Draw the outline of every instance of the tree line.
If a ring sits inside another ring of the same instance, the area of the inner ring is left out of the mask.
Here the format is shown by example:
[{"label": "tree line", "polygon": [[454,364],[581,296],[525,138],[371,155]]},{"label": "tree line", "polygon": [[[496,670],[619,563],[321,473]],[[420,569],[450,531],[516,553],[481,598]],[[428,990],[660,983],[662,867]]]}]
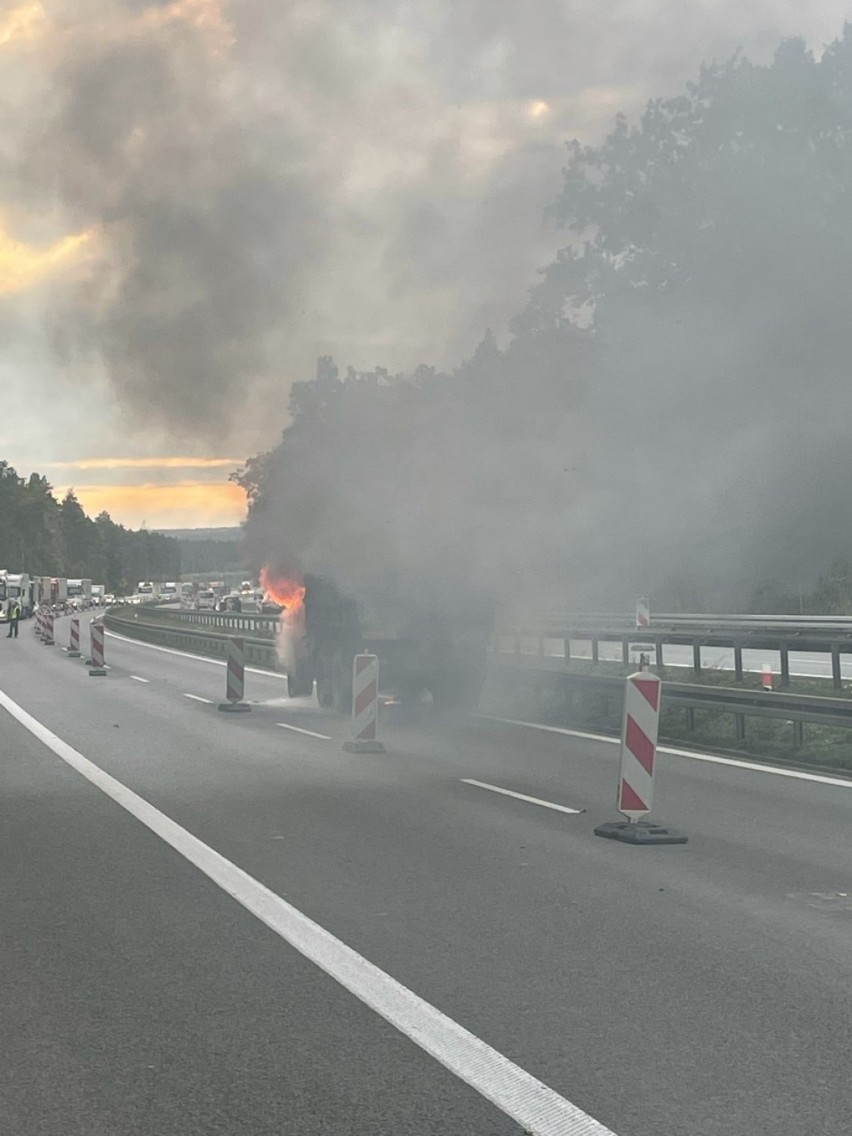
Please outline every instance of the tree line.
[{"label": "tree line", "polygon": [[181,576],[180,542],[164,535],[143,530],[130,530],[114,522],[105,510],[93,519],[85,513],[72,489],[58,502],[47,479],[36,472],[24,479],[7,461],[0,461],[0,567],[11,572],[26,572],[32,575],[90,579],[106,585],[108,591],[121,594],[132,592],[140,580],[176,580]]}]

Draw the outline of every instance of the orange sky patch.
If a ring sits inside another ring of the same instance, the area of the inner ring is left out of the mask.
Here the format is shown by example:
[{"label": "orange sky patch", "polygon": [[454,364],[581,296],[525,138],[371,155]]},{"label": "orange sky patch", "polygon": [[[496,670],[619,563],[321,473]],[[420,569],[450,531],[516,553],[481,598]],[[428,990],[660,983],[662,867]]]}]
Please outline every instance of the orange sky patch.
[{"label": "orange sky patch", "polygon": [[45,468],[91,470],[102,469],[106,470],[129,469],[191,469],[222,468],[235,469],[243,463],[238,458],[201,458],[172,456],[168,457],[134,458],[94,458],[71,461],[42,463]]},{"label": "orange sky patch", "polygon": [[0,17],[0,47],[22,40],[30,40],[35,38],[46,28],[47,18],[42,3],[38,0],[26,0],[4,16]]},{"label": "orange sky patch", "polygon": [[[84,510],[93,517],[104,510],[109,512],[113,520],[131,528],[138,528],[144,523],[148,529],[169,528],[221,527],[240,525],[246,514],[246,498],[241,488],[232,482],[213,483],[197,481],[183,481],[170,484],[146,484],[126,486],[94,485],[74,486],[74,491]],[[67,487],[55,489],[55,494],[60,500]]]},{"label": "orange sky patch", "polygon": [[72,262],[92,238],[91,230],[65,237],[48,247],[40,249],[16,241],[0,227],[0,294],[13,294],[25,291],[53,272]]}]

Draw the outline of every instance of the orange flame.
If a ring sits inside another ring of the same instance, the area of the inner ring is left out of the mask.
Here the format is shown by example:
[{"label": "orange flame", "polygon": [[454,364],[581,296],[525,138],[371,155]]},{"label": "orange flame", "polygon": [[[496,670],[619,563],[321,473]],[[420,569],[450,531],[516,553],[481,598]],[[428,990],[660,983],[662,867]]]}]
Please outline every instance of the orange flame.
[{"label": "orange flame", "polygon": [[303,608],[306,591],[305,586],[295,579],[285,576],[276,575],[268,565],[261,569],[260,576],[260,585],[265,594],[284,608],[287,622],[292,624],[300,615]]}]

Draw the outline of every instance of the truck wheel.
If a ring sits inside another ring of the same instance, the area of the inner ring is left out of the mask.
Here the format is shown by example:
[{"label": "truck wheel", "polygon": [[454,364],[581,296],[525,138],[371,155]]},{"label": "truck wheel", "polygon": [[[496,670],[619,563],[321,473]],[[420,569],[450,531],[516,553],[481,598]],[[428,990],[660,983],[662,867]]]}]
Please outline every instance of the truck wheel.
[{"label": "truck wheel", "polygon": [[310,696],[313,690],[313,672],[311,667],[303,663],[295,667],[287,676],[289,697],[303,697]]}]

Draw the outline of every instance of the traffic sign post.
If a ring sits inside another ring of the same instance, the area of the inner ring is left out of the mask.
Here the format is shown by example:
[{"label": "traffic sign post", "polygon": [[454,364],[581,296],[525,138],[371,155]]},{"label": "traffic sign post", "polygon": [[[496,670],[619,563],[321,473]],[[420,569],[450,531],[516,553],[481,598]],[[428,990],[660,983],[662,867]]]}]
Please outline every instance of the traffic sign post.
[{"label": "traffic sign post", "polygon": [[385,748],[377,736],[379,680],[379,661],[377,656],[369,654],[361,654],[354,657],[353,669],[352,738],[344,744],[344,751],[357,753],[385,753]]},{"label": "traffic sign post", "polygon": [[635,844],[687,843],[686,837],[665,826],[643,820],[653,808],[656,750],[660,711],[662,682],[657,675],[641,670],[626,679],[623,711],[617,801],[617,808],[627,820],[607,823],[594,828],[596,835]]}]

